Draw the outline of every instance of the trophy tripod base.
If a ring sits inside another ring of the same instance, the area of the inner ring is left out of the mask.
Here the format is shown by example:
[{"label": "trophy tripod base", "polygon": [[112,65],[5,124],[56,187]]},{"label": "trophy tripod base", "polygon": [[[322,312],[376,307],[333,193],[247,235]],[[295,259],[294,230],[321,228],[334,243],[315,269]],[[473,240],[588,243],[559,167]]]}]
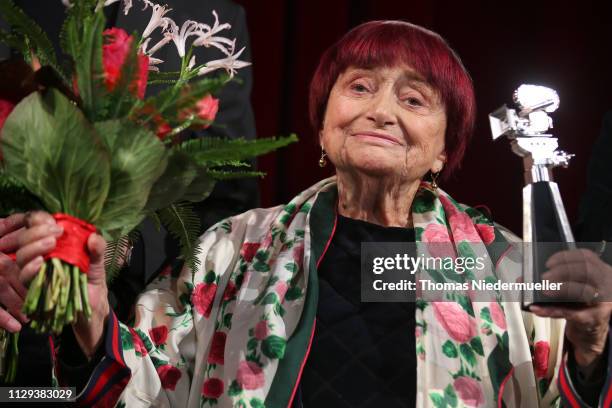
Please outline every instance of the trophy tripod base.
[{"label": "trophy tripod base", "polygon": [[[538,181],[527,185],[523,189],[523,235],[524,239],[523,258],[523,282],[542,282],[541,276],[546,272],[546,262],[554,253],[568,249],[575,248],[574,239],[561,198],[557,184],[551,181]],[[548,306],[553,302],[552,298],[546,296],[539,291],[522,291],[522,307],[527,311],[530,305]],[[560,302],[566,305],[580,306],[584,303],[573,302],[569,299],[554,298],[554,302],[557,306]]]}]

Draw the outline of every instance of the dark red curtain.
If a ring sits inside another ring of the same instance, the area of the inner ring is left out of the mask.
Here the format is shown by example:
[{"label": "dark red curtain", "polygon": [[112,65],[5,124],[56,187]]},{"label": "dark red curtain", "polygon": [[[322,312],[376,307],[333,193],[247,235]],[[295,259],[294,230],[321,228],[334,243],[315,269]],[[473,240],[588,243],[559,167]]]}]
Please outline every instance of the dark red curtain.
[{"label": "dark red curtain", "polygon": [[491,209],[495,220],[520,233],[521,213],[522,163],[511,151],[506,140],[492,141],[488,126],[488,113],[511,99],[512,91],[522,83],[542,84],[557,89],[562,104],[554,116],[555,124],[554,133],[559,139],[561,148],[576,155],[568,169],[559,169],[555,172],[570,219],[575,219],[580,198],[585,186],[587,164],[593,141],[598,135],[603,113],[612,107],[612,5],[608,2],[560,2],[547,0],[502,2],[480,1],[314,0],[238,0],[247,12],[254,66],[254,82],[253,102],[259,137],[296,132],[301,142],[261,159],[258,166],[269,174],[261,183],[263,206],[285,202],[297,193],[330,173],[318,167],[319,148],[307,119],[307,94],[309,81],[323,50],[352,27],[362,22],[375,19],[400,19],[424,26],[441,34],[459,54],[474,80],[479,111],[476,131],[461,170],[441,186],[460,201],[471,205],[484,204]]}]

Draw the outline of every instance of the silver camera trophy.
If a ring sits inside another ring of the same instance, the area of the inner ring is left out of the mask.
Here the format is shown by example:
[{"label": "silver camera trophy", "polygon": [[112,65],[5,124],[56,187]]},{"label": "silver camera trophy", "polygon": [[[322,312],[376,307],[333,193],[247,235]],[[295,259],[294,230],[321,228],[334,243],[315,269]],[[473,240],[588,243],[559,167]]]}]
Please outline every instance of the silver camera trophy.
[{"label": "silver camera trophy", "polygon": [[[548,114],[553,112],[559,107],[559,98],[555,90],[546,87],[534,85],[522,85],[514,92],[513,99],[516,109],[504,105],[489,115],[491,129],[494,141],[503,135],[510,139],[513,152],[523,158],[525,185],[523,189],[523,240],[525,244],[523,250],[523,282],[541,282],[540,276],[546,271],[545,263],[553,253],[575,247],[574,239],[557,185],[553,180],[552,168],[559,166],[567,167],[570,159],[573,155],[557,150],[558,144],[557,139],[547,132],[552,126],[552,120]],[[538,291],[522,291],[522,306],[527,309],[529,305],[547,303],[547,298]]]}]

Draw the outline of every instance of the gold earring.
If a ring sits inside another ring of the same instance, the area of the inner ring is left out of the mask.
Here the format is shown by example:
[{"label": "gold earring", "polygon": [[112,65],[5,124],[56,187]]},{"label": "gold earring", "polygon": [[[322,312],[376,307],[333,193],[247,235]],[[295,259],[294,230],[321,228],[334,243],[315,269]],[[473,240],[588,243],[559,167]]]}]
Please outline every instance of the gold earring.
[{"label": "gold earring", "polygon": [[431,175],[432,182],[431,183],[432,188],[435,190],[438,188],[437,180],[440,174],[440,170],[439,172],[432,172]]},{"label": "gold earring", "polygon": [[321,154],[321,156],[319,162],[319,166],[322,168],[326,166],[327,164],[327,158],[326,160],[327,155],[323,148]]}]

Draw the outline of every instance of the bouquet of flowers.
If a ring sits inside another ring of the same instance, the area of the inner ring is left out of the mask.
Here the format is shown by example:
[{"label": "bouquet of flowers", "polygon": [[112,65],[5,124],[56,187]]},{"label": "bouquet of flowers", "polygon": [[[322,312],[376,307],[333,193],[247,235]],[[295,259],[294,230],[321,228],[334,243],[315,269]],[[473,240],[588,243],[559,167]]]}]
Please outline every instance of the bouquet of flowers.
[{"label": "bouquet of flowers", "polygon": [[[212,124],[218,108],[218,101],[214,96],[239,69],[250,64],[238,59],[245,48],[236,51],[235,40],[223,37],[221,32],[230,28],[229,24],[220,24],[216,14],[213,26],[189,20],[180,26],[168,16],[168,7],[142,0],[143,8],[151,12],[150,21],[141,35],[127,33],[119,28],[105,29],[104,7],[119,0],[64,0],[66,15],[60,38],[62,48],[68,60],[67,67],[58,62],[51,43],[42,29],[10,1],[0,1],[0,12],[11,27],[11,31],[0,31],[0,39],[21,53],[22,59],[0,62],[0,193],[3,197],[2,211],[43,209],[51,213],[64,230],[55,250],[47,256],[38,274],[30,285],[23,310],[31,318],[31,326],[41,332],[58,333],[81,313],[88,318],[91,312],[87,296],[87,272],[90,265],[85,245],[90,234],[98,230],[110,243],[106,258],[109,275],[117,272],[120,261],[134,237],[134,229],[148,216],[166,227],[179,241],[186,264],[194,268],[198,265],[196,240],[199,234],[199,220],[188,203],[202,201],[210,192],[216,180],[261,175],[249,169],[249,159],[296,141],[295,136],[248,141],[203,137],[187,139],[181,136],[189,129],[204,129]],[[0,352],[3,358],[5,379],[10,381],[15,372],[16,338],[5,333],[0,336]],[[159,72],[161,61],[153,56],[158,49],[174,42],[181,60],[180,72]],[[194,59],[193,47],[217,47],[226,58],[200,63]],[[163,85],[165,89],[145,99],[146,87],[151,84]],[[215,77],[204,76],[220,68],[226,73]],[[152,34],[157,31],[162,38],[151,46]],[[132,5],[132,0],[123,0],[126,15]]]}]

